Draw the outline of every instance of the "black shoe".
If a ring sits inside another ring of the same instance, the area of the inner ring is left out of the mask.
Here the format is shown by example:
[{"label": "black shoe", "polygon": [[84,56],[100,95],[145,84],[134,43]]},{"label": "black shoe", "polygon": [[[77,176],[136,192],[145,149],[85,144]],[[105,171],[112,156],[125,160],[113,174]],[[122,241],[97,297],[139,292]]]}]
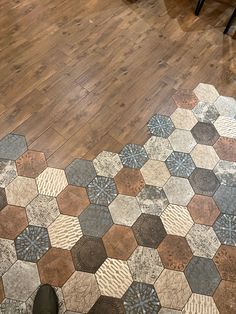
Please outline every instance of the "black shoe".
[{"label": "black shoe", "polygon": [[45,284],[41,286],[37,292],[36,296],[34,300],[33,309],[33,314],[58,314],[58,298],[53,287],[48,284]]}]

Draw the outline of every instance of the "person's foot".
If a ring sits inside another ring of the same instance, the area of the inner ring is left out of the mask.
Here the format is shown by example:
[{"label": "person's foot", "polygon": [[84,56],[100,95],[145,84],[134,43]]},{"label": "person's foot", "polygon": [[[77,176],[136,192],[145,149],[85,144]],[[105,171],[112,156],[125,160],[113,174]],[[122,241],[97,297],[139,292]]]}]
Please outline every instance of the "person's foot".
[{"label": "person's foot", "polygon": [[41,286],[37,292],[36,296],[34,300],[33,309],[33,314],[58,314],[58,298],[53,287],[48,284],[45,284]]}]

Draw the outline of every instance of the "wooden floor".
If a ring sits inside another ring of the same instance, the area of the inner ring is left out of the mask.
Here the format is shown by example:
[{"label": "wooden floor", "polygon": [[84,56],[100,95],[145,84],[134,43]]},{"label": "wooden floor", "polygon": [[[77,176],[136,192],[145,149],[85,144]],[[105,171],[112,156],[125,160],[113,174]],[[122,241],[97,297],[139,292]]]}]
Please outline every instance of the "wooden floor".
[{"label": "wooden floor", "polygon": [[50,166],[63,167],[75,157],[93,158],[101,150],[119,151],[123,145],[129,142],[142,143],[145,139],[145,124],[154,112],[170,112],[173,108],[170,98],[177,88],[193,88],[200,82],[215,84],[221,94],[236,95],[236,41],[221,33],[232,12],[231,6],[214,1],[205,5],[199,18],[194,16],[194,0],[140,0],[134,4],[120,0],[0,0],[0,137],[11,132],[25,135],[30,149],[45,151]]}]

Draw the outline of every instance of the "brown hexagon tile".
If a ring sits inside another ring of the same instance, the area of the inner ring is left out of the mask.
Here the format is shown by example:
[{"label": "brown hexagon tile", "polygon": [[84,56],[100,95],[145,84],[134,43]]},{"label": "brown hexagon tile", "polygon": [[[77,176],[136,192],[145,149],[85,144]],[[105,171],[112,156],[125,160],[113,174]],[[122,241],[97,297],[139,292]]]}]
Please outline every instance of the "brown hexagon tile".
[{"label": "brown hexagon tile", "polygon": [[121,299],[105,296],[100,296],[99,298],[94,305],[90,310],[88,313],[89,314],[102,314],[100,313],[109,314],[124,314],[125,312],[123,302]]},{"label": "brown hexagon tile", "polygon": [[214,294],[213,297],[217,307],[220,313],[225,314],[231,314],[235,313],[236,305],[236,292],[235,294],[236,288],[236,282],[234,282],[222,280]]},{"label": "brown hexagon tile", "polygon": [[173,96],[174,101],[177,106],[186,109],[192,109],[196,106],[198,102],[198,98],[196,96],[193,92],[194,91],[184,89],[182,90],[178,90]]},{"label": "brown hexagon tile", "polygon": [[32,151],[28,150],[21,156],[16,160],[16,164],[18,175],[32,178],[36,178],[47,166],[46,159],[44,153],[36,151]]},{"label": "brown hexagon tile", "polygon": [[113,225],[103,237],[103,241],[108,257],[114,258],[122,260],[127,260],[129,257],[133,252],[137,246],[137,243],[132,230],[130,227],[118,225]]},{"label": "brown hexagon tile", "polygon": [[27,227],[28,223],[26,212],[25,208],[8,205],[1,211],[0,212],[0,237],[2,238],[11,239],[13,240]]},{"label": "brown hexagon tile", "polygon": [[7,205],[7,201],[5,189],[4,188],[0,188],[0,210],[1,210]]},{"label": "brown hexagon tile", "polygon": [[215,149],[220,159],[229,161],[236,162],[236,139],[229,138],[225,137],[220,137],[214,145],[214,149]]},{"label": "brown hexagon tile", "polygon": [[59,208],[59,209],[62,214],[74,216],[79,216],[82,212],[90,203],[88,197],[87,192],[85,188],[76,186],[69,185],[57,196],[57,200]]},{"label": "brown hexagon tile", "polygon": [[83,271],[91,273],[95,273],[107,258],[107,255],[101,238],[92,237],[88,236],[83,236],[74,246],[71,250],[71,252],[76,271],[77,270]]},{"label": "brown hexagon tile", "polygon": [[225,245],[221,245],[217,252],[216,253],[213,259],[220,274],[222,279],[232,281],[236,281],[236,247]]},{"label": "brown hexagon tile", "polygon": [[63,285],[69,278],[75,270],[70,251],[62,249],[56,248],[50,248],[46,254],[39,260],[38,265],[38,269],[40,277],[42,283],[47,283],[57,287],[62,287]]},{"label": "brown hexagon tile", "polygon": [[213,198],[211,197],[200,195],[195,195],[187,206],[191,216],[193,219],[195,223],[208,225],[212,226],[219,215],[220,211],[217,206]]},{"label": "brown hexagon tile", "polygon": [[2,279],[2,277],[0,277],[0,304],[4,299],[5,297],[3,284]]},{"label": "brown hexagon tile", "polygon": [[161,243],[158,248],[158,251],[161,258],[163,264],[165,268],[172,269],[170,270],[184,271],[184,270],[192,257],[192,252],[185,238],[183,237],[172,235],[167,235],[163,241]]},{"label": "brown hexagon tile", "polygon": [[139,169],[124,168],[114,177],[118,192],[121,194],[132,196],[137,196],[138,194],[144,186],[145,184],[143,177]]}]

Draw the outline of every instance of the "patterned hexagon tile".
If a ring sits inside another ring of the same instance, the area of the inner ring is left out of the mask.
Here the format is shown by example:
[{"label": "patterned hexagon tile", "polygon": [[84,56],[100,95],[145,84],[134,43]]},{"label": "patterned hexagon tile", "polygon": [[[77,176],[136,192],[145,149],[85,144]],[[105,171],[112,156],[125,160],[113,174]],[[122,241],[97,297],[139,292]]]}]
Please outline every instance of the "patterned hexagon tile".
[{"label": "patterned hexagon tile", "polygon": [[213,171],[206,169],[200,168],[196,168],[191,175],[189,179],[191,185],[195,193],[198,194],[208,196],[213,196],[216,191],[220,185],[219,181],[218,180]]},{"label": "patterned hexagon tile", "polygon": [[236,162],[236,139],[232,139],[225,137],[220,137],[214,145],[214,148],[220,159],[226,160],[229,161]]},{"label": "patterned hexagon tile", "polygon": [[196,142],[191,132],[187,130],[177,129],[175,129],[173,133],[169,136],[169,140],[174,150],[186,153],[190,153],[191,151],[197,143]]},{"label": "patterned hexagon tile", "polygon": [[128,265],[134,281],[145,282],[143,283],[153,284],[159,276],[163,270],[163,265],[161,261],[161,259],[156,249],[140,246],[138,246],[128,260]]},{"label": "patterned hexagon tile", "polygon": [[171,121],[170,117],[169,117],[162,115],[156,114],[149,120],[148,124],[148,128],[150,132],[152,135],[161,137],[166,138],[173,132],[174,128],[173,122]]},{"label": "patterned hexagon tile", "polygon": [[27,313],[27,310],[26,303],[21,301],[14,300],[8,299],[6,298],[0,305],[0,309],[1,313]]},{"label": "patterned hexagon tile", "polygon": [[199,122],[212,123],[214,123],[217,119],[219,117],[219,113],[215,106],[213,104],[206,101],[200,101],[194,109],[192,110],[195,116]]},{"label": "patterned hexagon tile", "polygon": [[148,158],[146,151],[143,146],[135,144],[127,144],[121,151],[119,154],[119,156],[123,165],[127,167],[134,168],[140,168],[144,165]]},{"label": "patterned hexagon tile", "polygon": [[232,281],[236,281],[236,262],[235,264],[236,256],[236,247],[234,247],[226,245],[221,245],[217,252],[216,253],[213,259],[220,274],[222,279]]},{"label": "patterned hexagon tile", "polygon": [[152,160],[151,159],[146,162],[146,164],[141,168],[141,172],[146,183],[146,184],[155,186],[159,187],[163,187],[169,178],[170,176],[170,174],[164,162],[160,161]]},{"label": "patterned hexagon tile", "polygon": [[222,213],[231,214],[236,215],[236,187],[230,187],[223,185],[221,185],[214,195],[214,199],[218,207]]},{"label": "patterned hexagon tile", "polygon": [[170,177],[170,178],[163,188],[170,203],[186,206],[194,195],[194,192],[188,180],[184,178],[176,177]]},{"label": "patterned hexagon tile", "polygon": [[192,109],[196,106],[198,102],[198,98],[196,96],[193,92],[192,90],[177,90],[175,94],[173,96],[174,101],[177,106],[181,108],[188,109]]},{"label": "patterned hexagon tile", "polygon": [[163,271],[157,280],[154,285],[156,290],[162,306],[173,309],[177,309],[182,310],[191,295],[191,291],[188,283],[185,277],[183,272],[174,271],[172,270],[164,269]]},{"label": "patterned hexagon tile", "polygon": [[219,96],[215,102],[214,104],[220,114],[220,115],[224,116],[233,117],[233,119],[236,115],[236,101],[233,97]]},{"label": "patterned hexagon tile", "polygon": [[92,161],[85,160],[79,159],[75,159],[71,164],[66,167],[65,171],[67,179],[69,184],[73,185],[86,187],[95,177],[96,175],[96,171],[95,169]]},{"label": "patterned hexagon tile", "polygon": [[180,314],[183,312],[181,311],[180,311],[172,309],[162,307],[158,313],[159,314]]},{"label": "patterned hexagon tile", "polygon": [[214,169],[214,172],[218,179],[221,184],[228,186],[236,187],[236,162],[233,162],[222,160],[221,159]]},{"label": "patterned hexagon tile", "polygon": [[46,159],[44,153],[35,151],[27,151],[21,156],[16,160],[16,164],[18,175],[26,177],[35,178],[44,170],[45,170],[47,166]]},{"label": "patterned hexagon tile", "polygon": [[199,314],[219,314],[219,312],[214,301],[212,297],[193,293],[190,298],[186,304],[182,312],[184,314],[198,313]]},{"label": "patterned hexagon tile", "polygon": [[1,188],[0,189],[0,210],[1,210],[7,205],[7,201],[5,189]]},{"label": "patterned hexagon tile", "polygon": [[88,186],[87,189],[88,196],[91,202],[92,203],[102,205],[109,205],[115,198],[117,194],[116,186],[113,178],[97,176],[94,179]]},{"label": "patterned hexagon tile", "polygon": [[215,121],[214,125],[216,129],[220,136],[236,139],[236,121],[234,118],[221,116]]},{"label": "patterned hexagon tile", "polygon": [[104,151],[100,153],[93,161],[94,166],[97,173],[97,175],[101,176],[110,177],[114,177],[123,167],[119,155],[115,153]]},{"label": "patterned hexagon tile", "polygon": [[2,159],[0,159],[0,188],[5,188],[17,175],[15,162],[10,160]]},{"label": "patterned hexagon tile", "polygon": [[185,177],[183,178],[188,178],[191,174],[195,168],[195,165],[190,155],[185,153],[179,152],[174,152],[167,158],[166,163],[167,167],[171,175],[176,176]]},{"label": "patterned hexagon tile", "polygon": [[14,242],[10,240],[0,238],[1,255],[0,272],[0,276],[1,276],[6,272],[7,272],[10,267],[14,264],[17,259],[16,251],[15,249]]},{"label": "patterned hexagon tile", "polygon": [[133,280],[128,266],[126,261],[123,261],[115,259],[108,258],[102,265],[96,273],[95,275],[102,295],[119,298],[121,298],[124,294],[131,284]]},{"label": "patterned hexagon tile", "polygon": [[[121,299],[104,296],[100,296],[99,298],[91,309],[88,313],[91,314],[110,313],[120,314],[124,314],[125,312],[123,302]],[[71,314],[73,314],[72,311]]]},{"label": "patterned hexagon tile", "polygon": [[2,159],[6,159],[15,160],[24,153],[27,149],[27,145],[24,136],[13,134],[9,134],[0,140],[0,158]]},{"label": "patterned hexagon tile", "polygon": [[217,236],[222,244],[231,245],[232,245],[236,246],[236,216],[224,214],[219,216],[213,226],[213,228]]},{"label": "patterned hexagon tile", "polygon": [[230,314],[234,313],[236,306],[236,293],[235,295],[236,287],[236,282],[226,281],[222,280],[219,286],[213,296],[215,302],[220,312],[221,313],[226,314]]},{"label": "patterned hexagon tile", "polygon": [[170,154],[171,154],[173,150],[171,145],[168,139],[161,137],[152,136],[145,144],[144,147],[145,148],[149,158],[154,160],[165,161]]},{"label": "patterned hexagon tile", "polygon": [[191,153],[191,156],[196,166],[196,167],[201,168],[209,169],[211,170],[215,167],[219,160],[219,158],[215,151],[213,147],[205,145],[199,144],[197,144],[194,148]]},{"label": "patterned hexagon tile", "polygon": [[123,168],[114,178],[118,192],[121,194],[132,196],[136,196],[141,190],[145,184],[143,177],[139,169]]},{"label": "patterned hexagon tile", "polygon": [[191,110],[189,110],[181,108],[177,108],[171,116],[171,119],[174,124],[175,127],[179,129],[191,130],[194,127],[198,120],[196,118]]},{"label": "patterned hexagon tile", "polygon": [[211,145],[215,144],[215,143],[219,137],[219,135],[216,129],[213,124],[209,123],[198,122],[193,128],[191,131],[192,134],[197,143],[205,145]]},{"label": "patterned hexagon tile", "polygon": [[194,92],[197,97],[200,101],[207,101],[211,103],[215,102],[219,96],[219,94],[215,87],[212,85],[203,83],[199,83],[197,87],[194,90]]}]

